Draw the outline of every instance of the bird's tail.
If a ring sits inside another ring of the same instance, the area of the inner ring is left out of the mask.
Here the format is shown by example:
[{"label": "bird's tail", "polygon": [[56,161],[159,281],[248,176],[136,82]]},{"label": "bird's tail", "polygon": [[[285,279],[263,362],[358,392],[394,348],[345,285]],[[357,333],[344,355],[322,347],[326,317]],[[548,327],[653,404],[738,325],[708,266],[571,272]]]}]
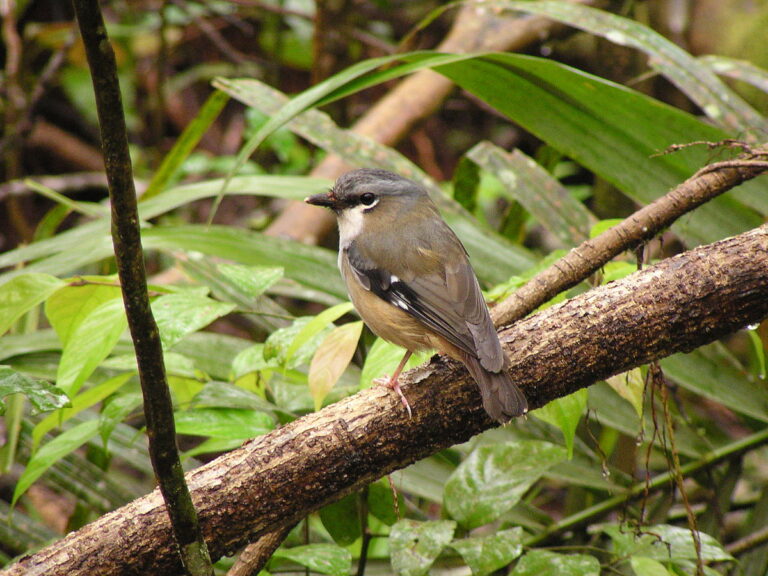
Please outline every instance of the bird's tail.
[{"label": "bird's tail", "polygon": [[521,390],[512,380],[507,371],[503,369],[499,372],[493,372],[485,369],[476,357],[468,355],[463,355],[463,362],[479,387],[482,398],[484,409],[493,419],[501,423],[506,423],[511,419],[525,414],[528,409],[527,401]]}]

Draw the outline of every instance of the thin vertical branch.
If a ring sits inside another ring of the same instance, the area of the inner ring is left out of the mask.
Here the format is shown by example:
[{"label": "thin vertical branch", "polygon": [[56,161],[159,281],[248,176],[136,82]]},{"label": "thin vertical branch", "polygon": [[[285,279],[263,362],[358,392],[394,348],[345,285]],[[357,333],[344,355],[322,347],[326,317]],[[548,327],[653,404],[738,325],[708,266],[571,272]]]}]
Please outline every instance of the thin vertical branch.
[{"label": "thin vertical branch", "polygon": [[100,125],[102,144],[111,201],[113,242],[128,322],[135,348],[142,388],[152,464],[165,502],[185,570],[192,576],[213,574],[209,553],[201,532],[198,518],[185,482],[177,448],[172,403],[166,377],[159,332],[150,308],[132,169],[114,52],[108,38],[98,0],[72,0],[74,5],[92,76]]}]

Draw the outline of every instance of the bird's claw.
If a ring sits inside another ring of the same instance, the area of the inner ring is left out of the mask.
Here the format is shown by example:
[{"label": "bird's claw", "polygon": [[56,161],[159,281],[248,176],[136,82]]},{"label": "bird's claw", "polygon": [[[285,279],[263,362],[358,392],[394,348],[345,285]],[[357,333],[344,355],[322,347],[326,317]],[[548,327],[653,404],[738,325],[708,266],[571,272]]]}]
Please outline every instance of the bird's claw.
[{"label": "bird's claw", "polygon": [[398,395],[410,418],[412,419],[412,411],[407,399],[403,393],[398,380],[387,377],[373,379],[373,383],[377,385],[383,385],[395,391]]}]

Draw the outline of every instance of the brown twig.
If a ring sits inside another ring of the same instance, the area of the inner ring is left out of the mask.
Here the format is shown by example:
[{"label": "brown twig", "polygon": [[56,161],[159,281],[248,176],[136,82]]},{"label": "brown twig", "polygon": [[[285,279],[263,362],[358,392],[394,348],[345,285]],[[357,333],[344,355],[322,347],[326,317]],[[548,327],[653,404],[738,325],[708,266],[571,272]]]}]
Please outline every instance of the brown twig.
[{"label": "brown twig", "polygon": [[176,441],[172,402],[167,382],[159,332],[150,308],[136,197],[124,115],[114,52],[109,41],[98,0],[73,0],[74,6],[92,77],[99,121],[111,202],[112,234],[118,270],[129,327],[134,343],[143,395],[151,460],[165,503],[164,512],[169,518],[178,548],[173,554],[179,557],[187,573],[193,576],[206,576],[214,574],[206,543],[203,539],[198,517],[185,481]]},{"label": "brown twig", "polygon": [[497,325],[506,325],[516,321],[528,314],[558,294],[574,286],[598,270],[617,255],[626,250],[634,248],[652,238],[683,215],[744,182],[768,171],[768,149],[759,149],[734,159],[707,165],[669,193],[636,212],[627,219],[596,237],[584,242],[536,276],[492,310],[492,316]]}]

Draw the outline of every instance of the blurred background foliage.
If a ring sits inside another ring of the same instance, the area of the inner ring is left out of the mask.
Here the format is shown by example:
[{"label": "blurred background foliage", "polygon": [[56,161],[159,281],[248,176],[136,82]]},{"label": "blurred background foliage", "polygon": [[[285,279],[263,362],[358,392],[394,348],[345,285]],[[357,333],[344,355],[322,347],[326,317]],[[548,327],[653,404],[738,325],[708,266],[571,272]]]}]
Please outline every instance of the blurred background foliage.
[{"label": "blurred background foliage", "polygon": [[[503,26],[546,14],[565,24],[527,43],[524,53],[460,58],[425,52],[444,40],[460,7],[432,1],[340,0],[104,1],[118,60],[140,202],[154,310],[161,330],[184,460],[190,467],[370,384],[398,362],[400,351],[360,329],[336,270],[332,235],[318,248],[270,233],[270,223],[295,200],[329,187],[329,179],[308,175],[330,153],[354,165],[377,165],[422,180],[466,245],[490,298],[501,298],[567,249],[673,187],[705,163],[735,152],[698,146],[658,157],[668,145],[733,138],[756,144],[766,141],[768,2],[749,0],[672,0],[605,2],[598,11],[559,2],[483,2]],[[765,354],[768,330],[764,323],[713,345],[662,361],[671,400],[644,390],[645,367],[607,381],[392,475],[398,504],[386,479],[311,516],[291,533],[266,568],[272,573],[302,570],[326,574],[427,573],[634,574],[724,573],[763,576],[768,568],[766,423],[768,419]],[[112,263],[105,184],[90,77],[68,3],[48,0],[4,1],[3,12],[0,253],[0,393],[3,408],[0,495],[0,561],[6,563],[153,489],[133,354]],[[396,147],[381,146],[346,129],[392,89],[398,76],[430,66],[459,85],[433,114],[414,126]],[[768,185],[758,179],[684,218],[645,251],[649,261],[758,226],[768,214]],[[637,269],[633,254],[610,264],[594,282],[614,280]],[[697,550],[688,528],[692,516],[701,532]],[[287,108],[285,99],[314,85]],[[233,560],[223,558],[216,567],[223,573]]]}]

